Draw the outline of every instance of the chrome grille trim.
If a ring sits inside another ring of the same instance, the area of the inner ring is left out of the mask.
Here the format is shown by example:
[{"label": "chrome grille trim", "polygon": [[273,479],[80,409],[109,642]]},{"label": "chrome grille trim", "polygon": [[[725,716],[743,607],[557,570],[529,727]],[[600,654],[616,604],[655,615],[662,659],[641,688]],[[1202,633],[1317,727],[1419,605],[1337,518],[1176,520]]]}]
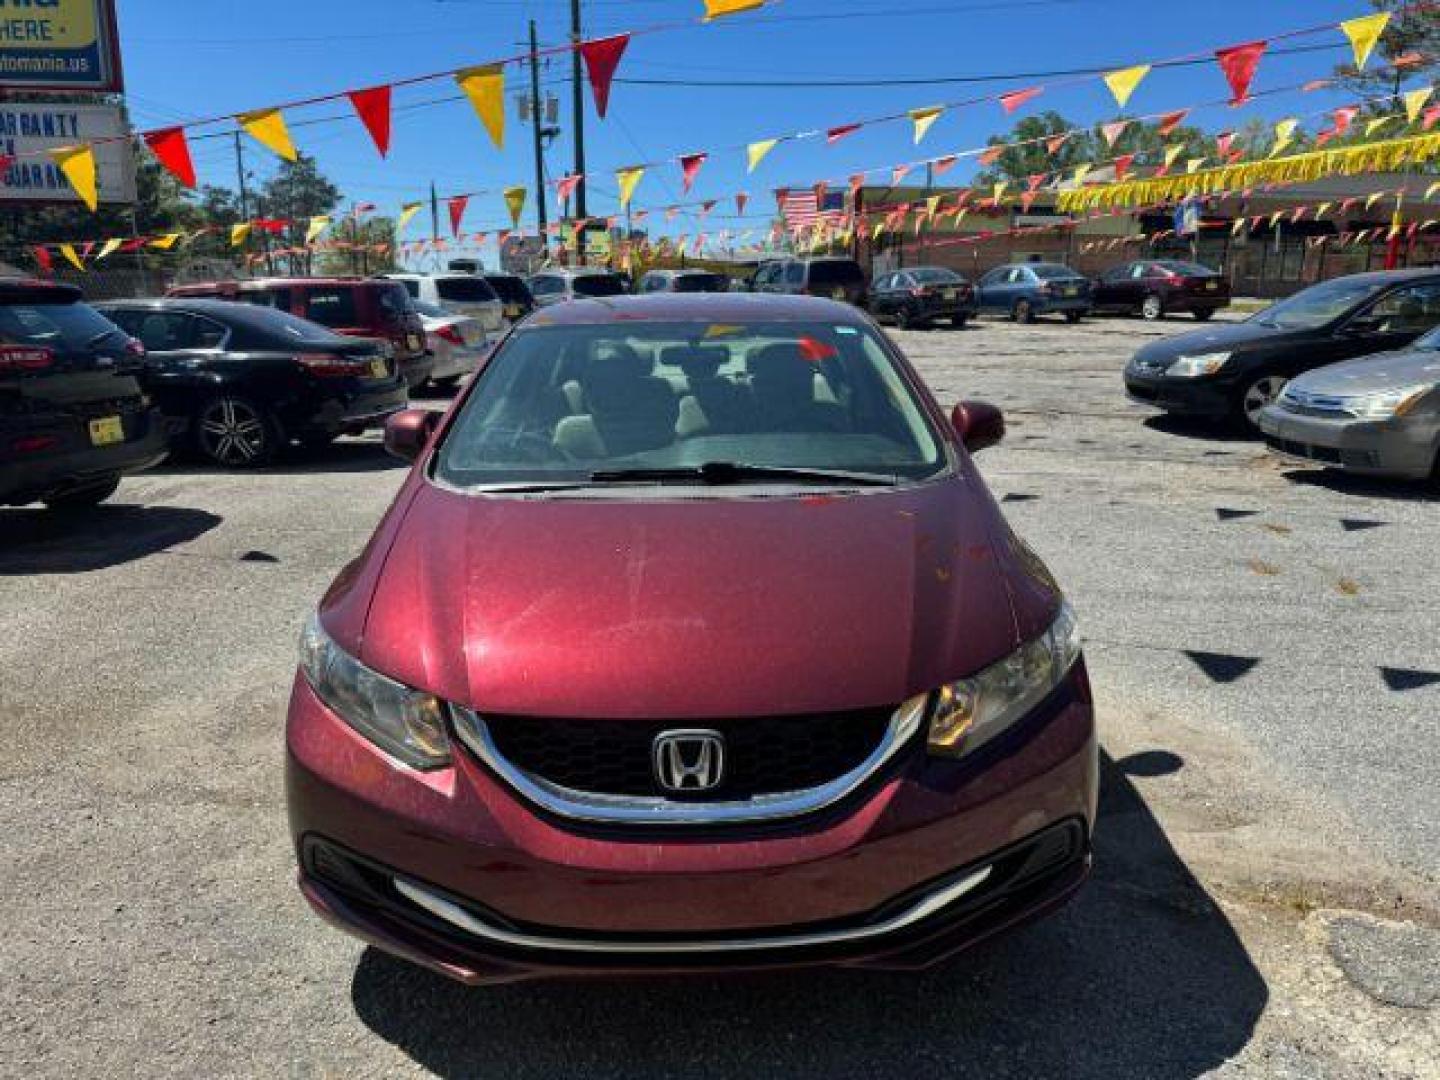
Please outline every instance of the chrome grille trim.
[{"label": "chrome grille trim", "polygon": [[742,800],[707,802],[674,801],[658,797],[625,796],[579,791],[557,785],[514,766],[500,751],[479,712],[452,705],[456,735],[488,768],[526,800],[557,816],[590,823],[637,826],[711,826],[777,821],[811,814],[839,802],[871,778],[918,734],[928,714],[929,694],[915,695],[896,709],[880,743],[858,766],[827,783],[803,790],[760,795]]}]

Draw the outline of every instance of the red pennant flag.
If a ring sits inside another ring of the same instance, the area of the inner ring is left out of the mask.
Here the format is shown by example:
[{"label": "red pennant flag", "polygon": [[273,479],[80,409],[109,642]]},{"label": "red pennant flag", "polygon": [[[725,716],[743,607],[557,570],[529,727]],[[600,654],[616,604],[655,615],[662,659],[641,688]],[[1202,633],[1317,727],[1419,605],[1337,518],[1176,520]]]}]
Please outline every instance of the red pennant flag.
[{"label": "red pennant flag", "polygon": [[391,86],[383,85],[346,93],[357,115],[370,135],[382,157],[388,154],[391,132]]},{"label": "red pennant flag", "polygon": [[1167,114],[1161,117],[1158,123],[1158,131],[1161,136],[1169,136],[1188,116],[1189,109],[1181,109]]},{"label": "red pennant flag", "polygon": [[708,158],[708,153],[701,152],[682,156],[678,159],[682,169],[682,187],[683,193],[689,193],[698,172]]},{"label": "red pennant flag", "polygon": [[557,199],[563,203],[572,197],[582,178],[578,175],[567,175],[556,182],[556,189]]},{"label": "red pennant flag", "polygon": [[1133,163],[1135,156],[1134,154],[1127,154],[1119,156],[1115,159],[1114,164],[1115,177],[1117,182],[1123,180],[1128,170]]},{"label": "red pennant flag", "polygon": [[126,241],[119,249],[120,253],[127,254],[137,251],[147,243],[146,237],[137,237]]},{"label": "red pennant flag", "polygon": [[1045,174],[1032,174],[1027,179],[1027,190],[1033,192],[1038,189],[1045,179]]},{"label": "red pennant flag", "polygon": [[1244,158],[1245,152],[1240,149],[1233,149],[1226,156],[1227,163],[1233,164]]},{"label": "red pennant flag", "polygon": [[8,172],[15,160],[13,156],[0,154],[0,177],[4,177]]},{"label": "red pennant flag", "polygon": [[958,155],[949,155],[933,162],[933,171],[936,176],[942,175],[954,167],[958,160]]},{"label": "red pennant flag", "polygon": [[714,209],[717,204],[716,200],[707,200],[701,204],[698,217],[701,221]]},{"label": "red pennant flag", "polygon": [[1355,106],[1337,108],[1333,113],[1336,135],[1343,135],[1349,128],[1359,113],[1359,108]]},{"label": "red pennant flag", "polygon": [[622,34],[580,43],[579,50],[584,60],[593,92],[597,114],[603,119],[606,115],[611,83],[621,58],[630,40],[630,34]]},{"label": "red pennant flag", "polygon": [[735,199],[737,210],[737,216],[744,216],[749,197],[748,193],[740,192],[735,195]]},{"label": "red pennant flag", "polygon": [[999,99],[1000,103],[1007,114],[1012,114],[1026,103],[1043,93],[1043,87],[1037,86],[1001,95]]},{"label": "red pennant flag", "polygon": [[32,249],[38,267],[41,273],[49,275],[53,272],[53,261],[49,252],[44,246],[36,246]]},{"label": "red pennant flag", "polygon": [[1400,69],[1404,69],[1420,65],[1425,63],[1429,60],[1423,53],[1412,51],[1404,54],[1394,59],[1391,63],[1393,68]]},{"label": "red pennant flag", "polygon": [[1071,138],[1068,132],[1049,138],[1046,142],[1047,151],[1050,155],[1054,155]]},{"label": "red pennant flag", "polygon": [[1332,129],[1327,129],[1320,132],[1316,135],[1316,144],[1317,148],[1325,146],[1338,133]]},{"label": "red pennant flag", "polygon": [[1006,148],[1004,145],[997,145],[990,148],[980,155],[978,161],[983,166],[989,166],[994,164],[1001,156]]},{"label": "red pennant flag", "polygon": [[1332,85],[1332,81],[1328,79],[1316,79],[1305,83],[1301,88],[1303,93],[1310,93],[1327,88]]},{"label": "red pennant flag", "polygon": [[1238,105],[1246,100],[1260,60],[1267,47],[1267,41],[1256,41],[1219,50],[1214,54],[1232,90],[1231,105]]},{"label": "red pennant flag", "polygon": [[860,129],[862,125],[858,123],[851,123],[842,125],[832,128],[827,131],[827,143],[831,145]]},{"label": "red pennant flag", "polygon": [[1028,213],[1031,207],[1038,196],[1038,192],[1032,190],[1022,194],[1020,201],[1023,212]]},{"label": "red pennant flag", "polygon": [[911,170],[911,165],[900,165],[892,168],[891,181],[891,187],[895,187],[899,185]]},{"label": "red pennant flag", "polygon": [[468,204],[469,196],[461,195],[448,198],[447,203],[452,231],[452,235],[458,237],[460,226]]},{"label": "red pennant flag", "polygon": [[1440,106],[1431,106],[1422,112],[1422,131],[1429,131],[1440,119]]},{"label": "red pennant flag", "polygon": [[1234,133],[1230,131],[1225,131],[1216,136],[1217,151],[1218,155],[1223,158],[1229,155],[1234,137]]},{"label": "red pennant flag", "polygon": [[165,129],[144,133],[144,139],[148,147],[160,163],[185,187],[192,188],[196,187],[196,176],[183,127],[172,127]]},{"label": "red pennant flag", "polygon": [[1109,148],[1113,148],[1120,137],[1129,125],[1129,120],[1119,120],[1102,125],[1102,134]]}]

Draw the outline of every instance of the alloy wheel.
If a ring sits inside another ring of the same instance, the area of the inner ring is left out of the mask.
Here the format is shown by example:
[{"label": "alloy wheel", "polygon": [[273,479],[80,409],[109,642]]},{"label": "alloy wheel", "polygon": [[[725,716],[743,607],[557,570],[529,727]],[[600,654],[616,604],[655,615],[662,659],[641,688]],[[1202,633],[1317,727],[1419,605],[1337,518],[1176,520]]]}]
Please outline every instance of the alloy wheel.
[{"label": "alloy wheel", "polygon": [[1032,307],[1028,300],[1022,299],[1016,302],[1014,309],[1014,320],[1019,323],[1028,323],[1032,322],[1034,317]]},{"label": "alloy wheel", "polygon": [[1259,413],[1267,406],[1277,400],[1289,380],[1277,375],[1267,375],[1256,380],[1248,386],[1241,402],[1246,420],[1253,426],[1257,426]]},{"label": "alloy wheel", "polygon": [[1141,313],[1146,320],[1154,321],[1160,319],[1164,314],[1162,301],[1159,297],[1151,295],[1145,298],[1142,304]]},{"label": "alloy wheel", "polygon": [[226,466],[242,466],[258,464],[268,458],[271,448],[271,434],[264,418],[257,409],[245,401],[234,398],[221,398],[212,402],[202,410],[197,423],[197,441],[202,452],[213,461]]}]

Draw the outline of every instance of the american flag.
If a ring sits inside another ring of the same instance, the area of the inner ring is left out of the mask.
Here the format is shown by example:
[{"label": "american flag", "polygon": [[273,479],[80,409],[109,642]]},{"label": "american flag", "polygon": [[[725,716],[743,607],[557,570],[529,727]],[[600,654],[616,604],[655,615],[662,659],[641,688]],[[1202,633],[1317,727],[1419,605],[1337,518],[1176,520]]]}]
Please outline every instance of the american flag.
[{"label": "american flag", "polygon": [[821,222],[835,224],[844,217],[844,192],[828,192],[824,194],[823,207],[813,188],[796,191],[787,191],[781,194],[779,201],[779,209],[788,229],[794,231],[810,228]]}]

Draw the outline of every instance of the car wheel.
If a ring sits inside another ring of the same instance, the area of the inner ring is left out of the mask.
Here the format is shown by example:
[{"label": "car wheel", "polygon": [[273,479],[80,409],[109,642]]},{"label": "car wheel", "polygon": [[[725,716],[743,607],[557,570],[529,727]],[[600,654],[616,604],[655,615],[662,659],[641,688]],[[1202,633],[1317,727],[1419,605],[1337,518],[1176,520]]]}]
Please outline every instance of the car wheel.
[{"label": "car wheel", "polygon": [[1204,308],[1196,309],[1192,312],[1193,317],[1198,321],[1208,321],[1215,313],[1215,309]]},{"label": "car wheel", "polygon": [[1012,318],[1016,323],[1029,324],[1035,322],[1035,316],[1031,301],[1024,299],[1016,300],[1012,313]]},{"label": "car wheel", "polygon": [[116,476],[108,479],[53,495],[43,500],[44,504],[51,510],[65,512],[93,508],[113,495],[119,487],[120,478]]},{"label": "car wheel", "polygon": [[1157,295],[1152,294],[1144,298],[1140,310],[1142,317],[1148,321],[1156,321],[1164,318],[1164,307],[1162,299]]},{"label": "car wheel", "polygon": [[206,402],[196,413],[193,424],[196,447],[201,455],[218,465],[233,468],[255,467],[267,463],[277,451],[280,441],[279,427],[269,414],[251,401],[240,397],[218,397]]},{"label": "car wheel", "polygon": [[1078,324],[1081,320],[1084,313],[1077,311],[1070,311],[1065,313],[1066,321],[1071,324]]},{"label": "car wheel", "polygon": [[1258,418],[1261,411],[1267,406],[1277,400],[1289,380],[1279,374],[1265,374],[1257,377],[1247,384],[1239,400],[1241,416],[1249,427],[1258,430]]},{"label": "car wheel", "polygon": [[962,329],[966,327],[969,317],[965,314],[957,314],[951,317],[951,324],[954,329]]}]

